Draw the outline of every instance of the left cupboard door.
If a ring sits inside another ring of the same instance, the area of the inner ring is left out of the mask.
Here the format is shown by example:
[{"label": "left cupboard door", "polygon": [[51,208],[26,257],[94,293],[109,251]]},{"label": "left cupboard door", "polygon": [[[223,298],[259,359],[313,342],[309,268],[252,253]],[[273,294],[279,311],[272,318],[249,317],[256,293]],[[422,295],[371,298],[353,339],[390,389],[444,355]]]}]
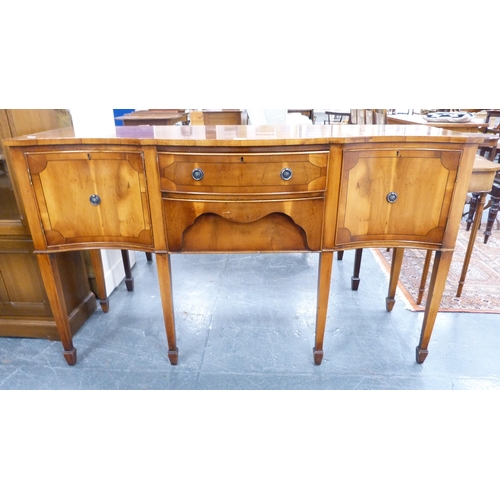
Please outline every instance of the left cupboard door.
[{"label": "left cupboard door", "polygon": [[35,152],[26,154],[29,171],[48,248],[62,248],[75,247],[93,244],[106,247],[123,247],[152,248],[153,240],[145,174],[143,152],[86,151],[70,152],[62,152],[43,153]]}]

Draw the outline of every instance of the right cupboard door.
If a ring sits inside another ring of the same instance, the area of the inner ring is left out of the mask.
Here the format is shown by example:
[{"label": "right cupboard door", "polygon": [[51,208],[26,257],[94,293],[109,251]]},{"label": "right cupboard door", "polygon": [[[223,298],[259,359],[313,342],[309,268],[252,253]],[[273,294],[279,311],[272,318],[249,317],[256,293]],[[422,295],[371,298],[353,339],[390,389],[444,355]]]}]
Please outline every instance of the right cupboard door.
[{"label": "right cupboard door", "polygon": [[360,242],[370,243],[377,247],[387,244],[404,245],[409,243],[440,244],[443,240],[461,155],[460,151],[440,149],[390,149],[354,149],[344,151],[342,166],[336,244],[340,246]]}]

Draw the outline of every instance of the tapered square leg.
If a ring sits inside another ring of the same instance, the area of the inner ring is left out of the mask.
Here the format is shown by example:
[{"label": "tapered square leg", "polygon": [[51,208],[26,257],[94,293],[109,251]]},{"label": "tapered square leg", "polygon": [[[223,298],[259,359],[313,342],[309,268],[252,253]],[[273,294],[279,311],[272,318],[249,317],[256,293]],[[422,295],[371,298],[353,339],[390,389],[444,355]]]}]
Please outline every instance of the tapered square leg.
[{"label": "tapered square leg", "polygon": [[353,275],[351,278],[351,288],[353,291],[357,291],[359,287],[360,281],[360,276],[359,278],[362,258],[363,249],[356,249],[355,252],[355,257],[354,264]]},{"label": "tapered square leg", "polygon": [[316,348],[313,348],[313,352],[314,364],[316,365],[320,365],[322,361],[323,357],[323,351],[316,350]]},{"label": "tapered square leg", "polygon": [[420,341],[416,353],[416,361],[420,364],[424,362],[428,354],[428,347],[441,301],[453,254],[452,251],[445,252],[443,251],[436,251],[429,289],[421,332]]},{"label": "tapered square leg", "polygon": [[178,363],[178,348],[174,349],[176,350],[170,351],[169,349],[168,354],[168,356],[169,360],[172,365],[177,365]]},{"label": "tapered square leg", "polygon": [[323,344],[327,313],[330,288],[331,277],[333,257],[333,252],[321,252],[320,257],[318,282],[316,326],[315,346],[313,350],[314,362],[317,365],[321,364],[323,356]]},{"label": "tapered square leg", "polygon": [[388,295],[386,298],[386,311],[391,312],[395,304],[395,296],[404,255],[404,248],[394,248],[393,253],[390,276]]},{"label": "tapered square leg", "polygon": [[470,262],[479,227],[481,223],[481,220],[484,209],[486,197],[486,193],[476,193],[476,214],[472,224],[472,228],[470,233],[468,245],[463,264],[462,270],[456,295],[458,297],[460,297],[462,292]]},{"label": "tapered square leg", "polygon": [[422,349],[417,346],[416,351],[416,361],[418,364],[422,364],[425,360],[428,354],[428,350],[426,350]]},{"label": "tapered square leg", "polygon": [[167,254],[157,253],[156,258],[161,299],[168,345],[168,355],[171,365],[177,365],[178,359],[178,349],[176,343],[176,338],[173,301],[171,268],[170,261],[170,255]]},{"label": "tapered square leg", "polygon": [[63,355],[68,365],[72,366],[76,364],[77,360],[77,353],[76,348],[74,348],[69,351],[64,351]]},{"label": "tapered square leg", "polygon": [[125,275],[125,282],[127,290],[130,292],[134,290],[134,279],[132,274],[130,262],[130,258],[128,250],[123,250],[122,248],[121,252],[124,269]]},{"label": "tapered square leg", "polygon": [[65,300],[65,296],[63,288],[57,260],[57,255],[53,254],[38,254],[37,257],[41,274],[58,331],[64,350],[63,354],[66,361],[71,366],[76,363],[76,350],[73,345],[72,336]]},{"label": "tapered square leg", "polygon": [[100,250],[93,249],[88,251],[91,259],[92,265],[97,287],[98,298],[102,311],[105,313],[109,312],[109,298],[106,291],[103,264]]}]

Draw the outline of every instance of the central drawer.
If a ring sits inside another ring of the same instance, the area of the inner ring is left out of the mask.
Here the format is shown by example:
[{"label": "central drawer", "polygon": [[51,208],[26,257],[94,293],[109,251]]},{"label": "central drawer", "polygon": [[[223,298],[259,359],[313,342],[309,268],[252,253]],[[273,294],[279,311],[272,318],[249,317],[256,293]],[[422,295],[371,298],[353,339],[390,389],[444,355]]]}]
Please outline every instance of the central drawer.
[{"label": "central drawer", "polygon": [[158,159],[161,181],[161,191],[169,193],[244,194],[263,194],[316,193],[325,191],[328,156],[328,151],[319,151],[315,152],[296,152],[284,154],[274,153],[245,153],[241,154],[229,153],[208,154],[186,153],[158,153]]}]

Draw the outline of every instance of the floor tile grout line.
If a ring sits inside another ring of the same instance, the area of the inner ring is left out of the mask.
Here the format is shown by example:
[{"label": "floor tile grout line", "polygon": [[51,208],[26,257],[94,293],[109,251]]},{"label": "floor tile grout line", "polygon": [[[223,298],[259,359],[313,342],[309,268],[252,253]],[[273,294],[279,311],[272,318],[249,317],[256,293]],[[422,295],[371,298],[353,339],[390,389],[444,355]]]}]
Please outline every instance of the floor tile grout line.
[{"label": "floor tile grout line", "polygon": [[207,327],[207,334],[204,347],[201,356],[199,368],[197,374],[195,385],[195,389],[199,388],[199,383],[202,369],[207,349],[210,336],[211,327],[213,323],[213,319],[219,300],[221,290],[222,286],[222,279],[225,275],[229,264],[230,254],[226,254],[225,264],[222,270],[219,275],[220,280],[219,283],[212,310],[210,313],[210,320]]}]

